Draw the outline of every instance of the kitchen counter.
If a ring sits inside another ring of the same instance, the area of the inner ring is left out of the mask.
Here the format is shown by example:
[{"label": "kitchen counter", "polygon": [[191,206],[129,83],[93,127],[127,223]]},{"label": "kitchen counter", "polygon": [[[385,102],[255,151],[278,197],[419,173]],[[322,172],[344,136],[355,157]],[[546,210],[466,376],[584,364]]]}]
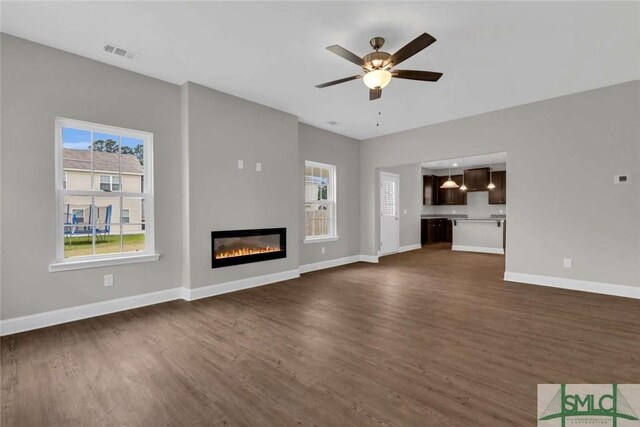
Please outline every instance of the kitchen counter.
[{"label": "kitchen counter", "polygon": [[421,217],[423,219],[463,219],[467,218],[467,214],[422,214]]}]

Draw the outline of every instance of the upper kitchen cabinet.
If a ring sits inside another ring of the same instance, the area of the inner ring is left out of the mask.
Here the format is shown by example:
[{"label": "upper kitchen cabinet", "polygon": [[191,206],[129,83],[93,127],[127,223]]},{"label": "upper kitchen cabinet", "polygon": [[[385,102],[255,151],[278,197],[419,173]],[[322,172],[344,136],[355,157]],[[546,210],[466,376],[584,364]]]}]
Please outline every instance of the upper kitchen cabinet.
[{"label": "upper kitchen cabinet", "polygon": [[495,186],[495,189],[489,191],[489,204],[506,204],[506,171],[493,171],[492,174],[492,180]]},{"label": "upper kitchen cabinet", "polygon": [[439,188],[440,184],[440,177],[436,176],[428,175],[423,175],[423,205],[437,205],[441,204],[441,192]]},{"label": "upper kitchen cabinet", "polygon": [[[462,191],[458,188],[443,189],[439,187],[448,179],[448,176],[439,177],[439,183],[438,187],[439,191],[439,205],[466,205],[467,201],[466,192]],[[452,175],[451,179],[459,185],[462,185],[462,175]]]},{"label": "upper kitchen cabinet", "polygon": [[476,168],[474,169],[468,169],[464,171],[464,180],[467,187],[467,192],[478,191],[487,191],[487,186],[489,183],[489,168]]}]

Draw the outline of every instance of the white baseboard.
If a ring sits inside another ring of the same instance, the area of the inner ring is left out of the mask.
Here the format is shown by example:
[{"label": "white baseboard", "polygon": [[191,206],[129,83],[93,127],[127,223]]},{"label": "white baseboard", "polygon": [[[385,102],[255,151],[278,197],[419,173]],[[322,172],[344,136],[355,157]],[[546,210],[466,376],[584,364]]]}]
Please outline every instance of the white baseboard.
[{"label": "white baseboard", "polygon": [[299,277],[301,271],[306,272],[360,261],[372,263],[378,263],[378,257],[366,255],[353,256],[304,265],[297,269],[233,281],[191,289],[180,287],[149,293],[56,310],[8,319],[0,321],[0,336],[22,332],[113,313],[178,299],[189,301],[269,284],[292,279]]},{"label": "white baseboard", "polygon": [[277,282],[298,278],[300,275],[300,269],[295,269],[261,276],[253,277],[196,288],[191,289],[183,288],[182,298],[189,301],[227,293],[236,291],[265,285]]},{"label": "white baseboard", "polygon": [[412,245],[400,246],[398,252],[400,253],[414,250],[421,249],[422,245],[420,244],[410,244]]},{"label": "white baseboard", "polygon": [[558,288],[589,292],[631,298],[640,299],[640,287],[636,287],[625,285],[612,284],[556,277],[544,276],[512,272],[504,272],[504,281],[517,282]]},{"label": "white baseboard", "polygon": [[504,248],[484,247],[473,246],[459,245],[452,245],[452,250],[457,251],[476,252],[483,253],[500,254],[504,254]]},{"label": "white baseboard", "polygon": [[309,264],[301,265],[299,269],[301,274],[302,274],[318,270],[330,268],[361,261],[359,254],[352,256],[323,261],[318,262]]},{"label": "white baseboard", "polygon": [[373,263],[377,263],[379,262],[379,258],[378,256],[370,255],[365,255],[361,254],[360,257],[360,261],[365,262]]},{"label": "white baseboard", "polygon": [[8,319],[0,321],[0,335],[7,335],[79,320],[164,302],[180,299],[182,288],[178,287],[170,289],[149,293],[88,304]]}]

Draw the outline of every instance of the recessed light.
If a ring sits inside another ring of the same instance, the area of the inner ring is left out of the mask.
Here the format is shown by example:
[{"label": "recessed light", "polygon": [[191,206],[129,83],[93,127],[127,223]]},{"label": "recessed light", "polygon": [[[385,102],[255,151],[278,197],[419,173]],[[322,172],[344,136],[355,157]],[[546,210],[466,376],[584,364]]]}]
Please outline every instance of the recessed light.
[{"label": "recessed light", "polygon": [[455,167],[459,165],[457,163],[453,163],[454,168]]}]

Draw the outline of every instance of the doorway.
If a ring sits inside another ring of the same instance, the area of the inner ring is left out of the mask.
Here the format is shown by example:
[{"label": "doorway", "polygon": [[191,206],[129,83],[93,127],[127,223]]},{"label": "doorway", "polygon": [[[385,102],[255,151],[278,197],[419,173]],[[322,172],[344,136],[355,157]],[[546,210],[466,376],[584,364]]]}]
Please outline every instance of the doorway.
[{"label": "doorway", "polygon": [[399,248],[399,175],[386,172],[380,172],[380,256],[398,252]]}]

